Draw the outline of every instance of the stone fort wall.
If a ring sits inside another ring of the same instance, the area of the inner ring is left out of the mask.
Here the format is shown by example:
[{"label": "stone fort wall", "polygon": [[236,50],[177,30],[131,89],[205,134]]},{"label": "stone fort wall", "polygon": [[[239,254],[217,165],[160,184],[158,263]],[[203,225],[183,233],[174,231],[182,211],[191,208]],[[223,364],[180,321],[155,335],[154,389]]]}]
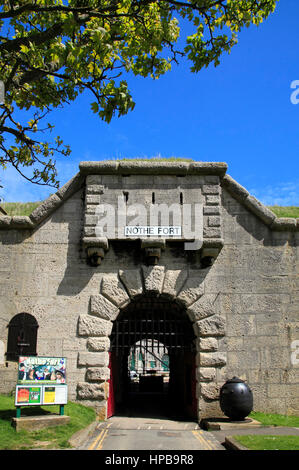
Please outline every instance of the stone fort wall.
[{"label": "stone fort wall", "polygon": [[[16,364],[5,359],[8,325],[12,317],[22,311],[32,314],[39,324],[37,346],[38,355],[66,356],[70,399],[95,406],[104,413],[107,395],[109,337],[113,321],[124,306],[139,293],[153,292],[158,295],[165,294],[185,307],[197,337],[197,393],[200,417],[220,415],[218,400],[220,387],[229,378],[236,376],[247,381],[254,394],[254,410],[269,412],[299,414],[299,366],[294,346],[299,339],[299,219],[279,219],[226,174],[226,166],[222,164],[175,164],[145,165],[125,163],[120,167],[115,161],[110,165],[84,162],[76,176],[28,217],[0,217],[0,393],[14,391],[17,377]],[[202,201],[204,209],[204,244],[200,253],[191,255],[166,240],[161,248],[158,266],[146,267],[143,247],[132,241],[125,246],[116,240],[102,241],[103,259],[99,267],[90,266],[86,259],[86,250],[96,245],[93,212],[100,200],[115,201],[116,195],[128,192],[131,200],[151,204],[153,189],[157,202],[173,203],[183,193],[185,199]],[[217,252],[212,266],[202,267],[200,254],[204,250]]]}]

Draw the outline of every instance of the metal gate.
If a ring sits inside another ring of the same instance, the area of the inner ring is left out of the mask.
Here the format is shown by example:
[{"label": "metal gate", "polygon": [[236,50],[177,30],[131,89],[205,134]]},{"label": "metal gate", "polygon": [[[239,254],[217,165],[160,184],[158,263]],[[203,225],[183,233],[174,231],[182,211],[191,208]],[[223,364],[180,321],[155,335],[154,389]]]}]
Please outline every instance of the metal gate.
[{"label": "metal gate", "polygon": [[117,354],[125,350],[129,350],[136,347],[136,344],[142,340],[145,350],[153,352],[153,344],[157,345],[158,351],[162,353],[176,354],[185,351],[195,351],[194,341],[195,337],[191,322],[187,316],[178,305],[164,301],[158,301],[151,298],[133,303],[119,315],[114,325],[111,337],[111,350]]}]

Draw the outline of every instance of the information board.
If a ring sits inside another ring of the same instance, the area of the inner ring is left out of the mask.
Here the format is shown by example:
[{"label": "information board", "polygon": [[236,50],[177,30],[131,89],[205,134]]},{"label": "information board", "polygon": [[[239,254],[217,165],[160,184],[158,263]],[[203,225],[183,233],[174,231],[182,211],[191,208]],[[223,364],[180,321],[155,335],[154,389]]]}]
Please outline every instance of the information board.
[{"label": "information board", "polygon": [[66,382],[66,358],[62,357],[49,357],[27,356],[19,356],[18,379],[16,388],[15,403],[17,407],[29,405],[62,405],[67,404],[67,394],[68,388]]}]

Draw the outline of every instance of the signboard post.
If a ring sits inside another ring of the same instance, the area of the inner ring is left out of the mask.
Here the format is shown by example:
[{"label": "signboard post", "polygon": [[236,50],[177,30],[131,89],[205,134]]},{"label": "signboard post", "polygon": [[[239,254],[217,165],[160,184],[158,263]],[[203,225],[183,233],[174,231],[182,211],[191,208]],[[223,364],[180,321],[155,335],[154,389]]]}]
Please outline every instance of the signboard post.
[{"label": "signboard post", "polygon": [[15,403],[16,409],[16,416],[18,419],[21,415],[21,406],[48,405],[60,405],[60,415],[64,415],[64,406],[67,402],[66,364],[66,358],[58,357],[19,356],[18,379],[16,387]]}]

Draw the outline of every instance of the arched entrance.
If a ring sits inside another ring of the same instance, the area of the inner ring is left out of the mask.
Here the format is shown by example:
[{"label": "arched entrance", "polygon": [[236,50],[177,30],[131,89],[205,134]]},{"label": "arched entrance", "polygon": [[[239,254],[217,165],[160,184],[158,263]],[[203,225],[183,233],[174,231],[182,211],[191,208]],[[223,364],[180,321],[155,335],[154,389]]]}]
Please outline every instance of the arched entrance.
[{"label": "arched entrance", "polygon": [[109,417],[115,414],[121,414],[130,416],[165,417],[176,419],[197,419],[196,387],[195,368],[196,339],[192,325],[184,308],[174,301],[144,294],[138,296],[122,309],[114,322],[110,340],[110,366],[111,372],[107,416]]}]

